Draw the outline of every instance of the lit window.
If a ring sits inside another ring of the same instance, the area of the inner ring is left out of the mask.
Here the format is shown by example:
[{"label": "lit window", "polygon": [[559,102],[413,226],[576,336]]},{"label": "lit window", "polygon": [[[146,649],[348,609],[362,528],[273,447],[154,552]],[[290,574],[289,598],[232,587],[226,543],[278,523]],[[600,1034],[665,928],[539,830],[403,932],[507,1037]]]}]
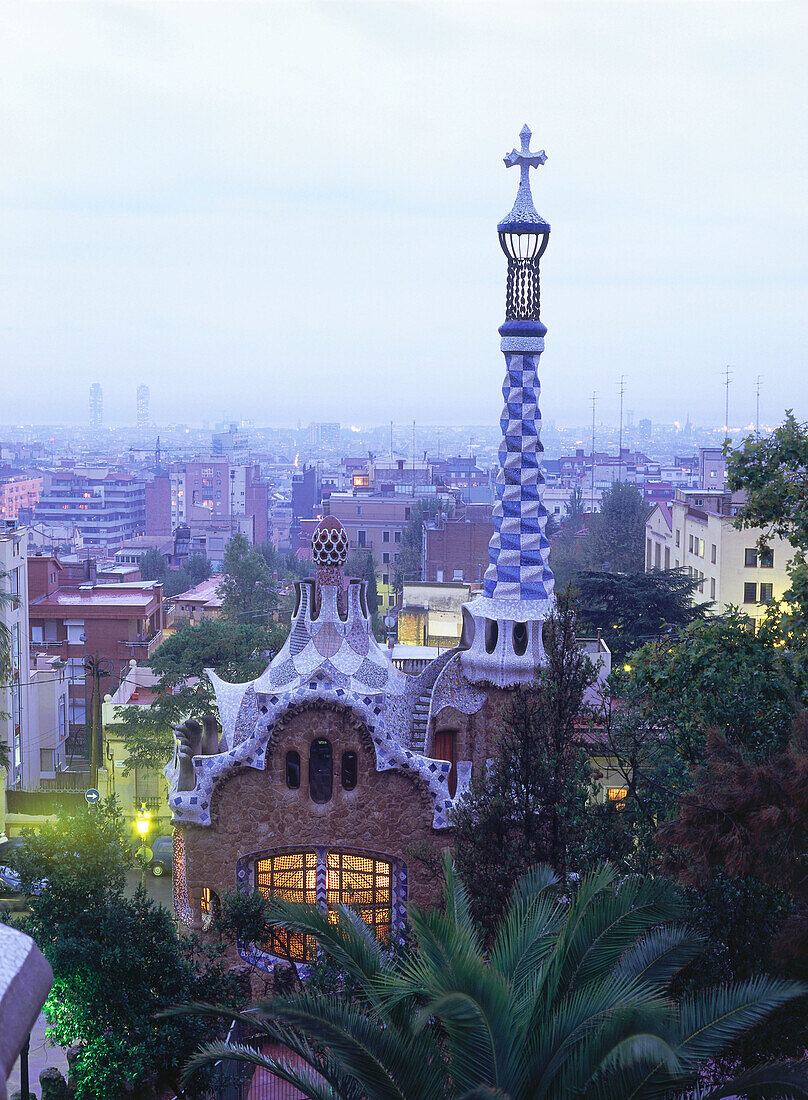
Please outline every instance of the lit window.
[{"label": "lit window", "polygon": [[[259,860],[256,867],[255,885],[265,897],[301,903],[316,904],[317,857],[314,850],[279,855]],[[312,958],[316,952],[316,943],[313,938],[274,928],[261,946],[271,954],[289,958],[298,961],[305,961]]]},{"label": "lit window", "polygon": [[609,787],[607,790],[607,801],[610,806],[615,809],[620,809],[624,808],[628,793],[627,787]]},{"label": "lit window", "polygon": [[[379,939],[388,941],[392,924],[392,865],[389,861],[372,856],[335,851],[321,852],[310,850],[268,856],[257,860],[255,871],[256,887],[268,898],[273,897],[288,901],[317,904],[317,877],[325,883],[327,908],[332,909],[338,905],[351,906],[375,932]],[[316,955],[316,942],[313,938],[274,928],[261,946],[271,954],[302,962],[310,961]]]}]

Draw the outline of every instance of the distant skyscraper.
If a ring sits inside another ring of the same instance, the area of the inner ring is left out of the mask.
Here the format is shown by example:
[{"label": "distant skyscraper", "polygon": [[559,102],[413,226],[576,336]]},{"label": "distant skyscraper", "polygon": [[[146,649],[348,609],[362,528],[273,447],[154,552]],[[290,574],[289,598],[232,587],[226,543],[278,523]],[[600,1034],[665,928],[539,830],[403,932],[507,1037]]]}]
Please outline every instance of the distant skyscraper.
[{"label": "distant skyscraper", "polygon": [[149,411],[150,391],[148,386],[141,384],[137,389],[137,415],[136,420],[138,432],[142,437],[147,434],[149,426]]},{"label": "distant skyscraper", "polygon": [[89,425],[92,430],[100,430],[103,423],[103,394],[101,386],[97,381],[91,385],[89,393]]}]

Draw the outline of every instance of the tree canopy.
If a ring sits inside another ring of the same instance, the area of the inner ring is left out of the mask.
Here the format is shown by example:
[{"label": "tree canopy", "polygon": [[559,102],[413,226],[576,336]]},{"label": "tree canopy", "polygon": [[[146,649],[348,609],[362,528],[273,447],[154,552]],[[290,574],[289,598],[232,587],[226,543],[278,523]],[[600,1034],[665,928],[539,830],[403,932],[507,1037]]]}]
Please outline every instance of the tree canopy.
[{"label": "tree canopy", "polygon": [[79,1045],[75,1076],[77,1100],[106,1100],[133,1095],[159,1095],[169,1085],[176,1090],[179,1067],[199,1043],[217,1032],[201,1019],[164,1019],[156,1014],[176,1001],[215,996],[234,1006],[238,1001],[214,950],[202,949],[196,937],[179,935],[170,914],[139,890],[133,898],[123,896],[124,874],[131,861],[131,848],[123,829],[123,821],[113,800],[93,806],[85,805],[62,813],[56,822],[43,822],[37,834],[27,832],[13,859],[26,887],[45,879],[46,887],[29,899],[30,917],[23,923],[54,969],[54,983],[45,1005],[49,1037],[64,1046]]},{"label": "tree canopy", "polygon": [[629,573],[616,573],[590,570],[575,573],[572,584],[580,629],[600,630],[616,661],[622,661],[626,655],[646,642],[703,617],[711,603],[693,603],[693,596],[697,593],[699,581],[687,575],[684,569]]},{"label": "tree canopy", "polygon": [[235,682],[245,682],[261,674],[272,655],[282,647],[289,628],[277,624],[237,623],[220,618],[182,627],[167,637],[151,656],[147,664],[159,678],[154,699],[149,706],[124,706],[117,708],[116,719],[127,750],[123,775],[128,775],[134,768],[159,769],[169,760],[173,750],[173,727],[189,717],[199,720],[205,714],[217,711],[213,688],[204,673],[205,668],[212,668],[223,678]]},{"label": "tree canopy", "polygon": [[217,593],[223,598],[222,612],[225,617],[237,621],[258,621],[277,601],[277,590],[267,561],[259,548],[251,548],[247,538],[239,532],[230,539],[225,550],[223,566],[224,576]]},{"label": "tree canopy", "polygon": [[614,572],[638,573],[644,569],[645,523],[650,511],[639,489],[632,485],[616,481],[603,493],[600,512],[591,517],[592,528],[590,558],[593,565]]},{"label": "tree canopy", "polygon": [[[282,1042],[299,1056],[296,1062],[221,1043],[210,1044],[188,1064],[189,1073],[224,1056],[266,1067],[310,1097],[340,1096],[344,1100],[564,1100],[651,1100],[693,1089],[713,1077],[709,1100],[745,1095],[778,1094],[808,1095],[808,1073],[804,1061],[759,1067],[733,1081],[716,1080],[715,1059],[731,1049],[733,1041],[807,990],[801,983],[763,978],[678,997],[671,992],[675,977],[702,949],[702,940],[680,924],[686,913],[672,885],[652,878],[622,880],[607,865],[582,878],[577,889],[564,898],[553,870],[536,866],[516,883],[488,951],[471,913],[468,895],[446,854],[442,908],[430,911],[408,908],[416,949],[402,954],[390,953],[354,912],[340,905],[326,914],[315,907],[276,899],[269,907],[273,924],[312,937],[345,974],[351,998],[307,991],[271,998],[247,1016],[267,1038]],[[189,1011],[216,1013],[197,1006]]]}]

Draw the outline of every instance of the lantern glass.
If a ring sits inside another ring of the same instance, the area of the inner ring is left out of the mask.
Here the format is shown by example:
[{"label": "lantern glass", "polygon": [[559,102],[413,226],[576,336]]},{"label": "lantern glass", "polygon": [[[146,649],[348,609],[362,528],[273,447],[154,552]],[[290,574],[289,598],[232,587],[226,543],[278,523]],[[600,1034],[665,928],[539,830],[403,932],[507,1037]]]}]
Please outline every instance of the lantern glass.
[{"label": "lantern glass", "polygon": [[510,260],[537,260],[543,253],[548,243],[548,233],[532,231],[517,232],[501,231],[499,235],[501,247]]}]

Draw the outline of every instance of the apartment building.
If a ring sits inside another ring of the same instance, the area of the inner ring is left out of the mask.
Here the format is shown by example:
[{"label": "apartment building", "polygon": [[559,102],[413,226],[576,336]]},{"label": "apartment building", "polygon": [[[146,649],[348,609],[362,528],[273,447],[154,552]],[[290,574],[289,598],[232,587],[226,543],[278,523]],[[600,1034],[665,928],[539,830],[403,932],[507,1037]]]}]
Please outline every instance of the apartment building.
[{"label": "apartment building", "polygon": [[26,557],[27,535],[24,528],[18,528],[12,519],[0,528],[0,584],[9,598],[0,602],[0,620],[5,628],[10,646],[9,677],[0,677],[0,739],[7,744],[10,758],[7,780],[8,787],[20,786],[26,778],[29,763],[35,752],[30,708],[28,704],[28,687],[30,680],[28,645],[27,561]]},{"label": "apartment building", "polygon": [[33,509],[39,500],[43,489],[43,477],[12,468],[0,469],[0,520],[18,518],[21,509]]},{"label": "apartment building", "polygon": [[29,623],[28,574],[26,553],[27,535],[26,529],[9,526],[0,530],[0,583],[12,600],[0,605],[0,619],[8,630],[10,642],[10,676],[0,683],[0,740],[8,745],[10,762],[5,784],[11,789],[34,789],[51,779],[66,765],[64,747],[69,732],[68,715],[68,687],[64,664],[58,660],[31,660],[28,645]]},{"label": "apartment building", "polygon": [[184,462],[176,463],[160,474],[148,485],[145,493],[146,509],[145,529],[148,534],[168,536],[181,526],[199,527],[231,531],[245,529],[244,519],[250,518],[251,541],[258,544],[268,541],[269,484],[262,478],[259,465],[233,464],[227,456],[212,455]]},{"label": "apartment building", "polygon": [[[384,493],[333,493],[323,504],[324,512],[339,519],[348,534],[350,554],[364,552],[371,554],[376,564],[377,589],[382,609],[391,606],[396,602],[394,588],[394,572],[399,556],[404,528],[411,517],[414,508],[421,498],[400,492]],[[301,548],[303,548],[305,525],[301,527]]]},{"label": "apartment building", "polygon": [[145,483],[130,475],[105,468],[87,468],[53,472],[47,475],[47,482],[35,510],[35,519],[38,524],[75,527],[79,530],[85,547],[114,550],[128,538],[145,532]]},{"label": "apartment building", "polygon": [[106,675],[102,683],[102,692],[114,691],[132,659],[145,661],[162,640],[169,613],[163,602],[162,583],[153,581],[104,584],[89,583],[67,588],[61,582],[62,567],[57,558],[42,555],[28,559],[28,600],[31,652],[57,658],[67,665],[69,722],[71,733],[80,736],[85,728],[92,683],[84,668],[87,657],[99,655]]},{"label": "apartment building", "polygon": [[667,504],[656,504],[646,523],[646,571],[683,567],[700,581],[695,600],[713,600],[713,611],[720,614],[730,606],[738,606],[757,624],[765,615],[767,604],[782,597],[789,584],[786,567],[794,555],[792,544],[779,538],[771,538],[769,551],[758,551],[756,544],[762,532],[758,529],[740,529],[735,526],[734,518],[743,502],[743,495],[726,492],[693,489],[677,491],[674,499]]},{"label": "apartment building", "polygon": [[464,581],[480,585],[489,562],[488,546],[494,531],[491,505],[468,505],[460,516],[449,518],[441,513],[433,522],[425,524],[423,533],[422,574],[424,581],[435,582]]}]

